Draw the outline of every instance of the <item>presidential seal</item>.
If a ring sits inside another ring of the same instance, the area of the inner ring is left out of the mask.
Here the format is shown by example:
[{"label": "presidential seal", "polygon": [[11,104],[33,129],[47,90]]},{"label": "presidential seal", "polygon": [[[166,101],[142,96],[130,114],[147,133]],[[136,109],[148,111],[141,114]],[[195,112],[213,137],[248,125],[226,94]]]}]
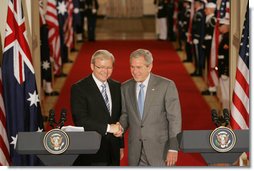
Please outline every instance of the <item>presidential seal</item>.
[{"label": "presidential seal", "polygon": [[63,131],[59,129],[53,129],[51,130],[45,134],[43,141],[44,146],[47,151],[52,154],[61,154],[63,153],[68,149],[69,145],[69,138],[67,134]]},{"label": "presidential seal", "polygon": [[229,128],[222,126],[217,128],[210,134],[210,144],[214,150],[218,151],[219,152],[227,152],[231,150],[235,145],[236,141],[236,136],[234,132]]}]

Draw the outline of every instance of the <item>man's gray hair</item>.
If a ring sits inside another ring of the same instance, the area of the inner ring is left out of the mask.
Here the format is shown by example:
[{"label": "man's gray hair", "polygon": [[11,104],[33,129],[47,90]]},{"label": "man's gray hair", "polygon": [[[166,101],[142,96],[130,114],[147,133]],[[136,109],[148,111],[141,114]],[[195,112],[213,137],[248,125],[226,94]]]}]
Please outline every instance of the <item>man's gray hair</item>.
[{"label": "man's gray hair", "polygon": [[133,51],[130,56],[130,60],[132,60],[132,58],[136,58],[141,57],[143,56],[145,59],[147,65],[149,65],[153,63],[153,58],[152,54],[149,50],[143,49],[138,49],[134,51]]},{"label": "man's gray hair", "polygon": [[115,59],[113,55],[113,54],[106,50],[101,49],[103,50],[98,50],[92,55],[91,60],[91,64],[95,64],[95,60],[98,59],[112,59],[114,65]]}]

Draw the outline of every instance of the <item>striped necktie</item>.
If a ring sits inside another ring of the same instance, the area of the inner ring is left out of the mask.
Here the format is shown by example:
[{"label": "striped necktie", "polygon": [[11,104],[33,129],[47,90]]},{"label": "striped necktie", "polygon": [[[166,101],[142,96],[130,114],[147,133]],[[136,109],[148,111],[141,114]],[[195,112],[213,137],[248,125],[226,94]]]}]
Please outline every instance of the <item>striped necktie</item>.
[{"label": "striped necktie", "polygon": [[110,105],[107,93],[106,92],[106,86],[107,85],[103,84],[100,86],[102,87],[102,91],[101,92],[105,102],[107,108],[110,113]]}]

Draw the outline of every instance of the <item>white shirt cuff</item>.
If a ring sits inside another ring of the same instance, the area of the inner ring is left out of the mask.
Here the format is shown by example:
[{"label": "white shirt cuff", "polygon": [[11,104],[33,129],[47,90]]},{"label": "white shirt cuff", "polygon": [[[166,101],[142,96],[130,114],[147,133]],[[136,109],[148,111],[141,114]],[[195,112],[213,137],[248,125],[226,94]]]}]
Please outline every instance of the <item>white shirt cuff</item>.
[{"label": "white shirt cuff", "polygon": [[107,124],[107,129],[105,135],[107,135],[107,134],[110,130],[110,124]]}]

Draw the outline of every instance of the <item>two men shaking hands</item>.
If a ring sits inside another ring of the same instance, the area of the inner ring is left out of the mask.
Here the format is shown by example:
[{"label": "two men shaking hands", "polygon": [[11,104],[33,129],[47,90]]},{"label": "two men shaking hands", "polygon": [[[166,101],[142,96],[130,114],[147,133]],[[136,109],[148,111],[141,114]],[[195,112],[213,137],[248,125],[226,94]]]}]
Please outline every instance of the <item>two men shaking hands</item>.
[{"label": "two men shaking hands", "polygon": [[117,137],[121,137],[123,135],[124,131],[124,130],[118,121],[116,124],[111,124],[110,123],[108,132],[113,134],[113,135]]}]

